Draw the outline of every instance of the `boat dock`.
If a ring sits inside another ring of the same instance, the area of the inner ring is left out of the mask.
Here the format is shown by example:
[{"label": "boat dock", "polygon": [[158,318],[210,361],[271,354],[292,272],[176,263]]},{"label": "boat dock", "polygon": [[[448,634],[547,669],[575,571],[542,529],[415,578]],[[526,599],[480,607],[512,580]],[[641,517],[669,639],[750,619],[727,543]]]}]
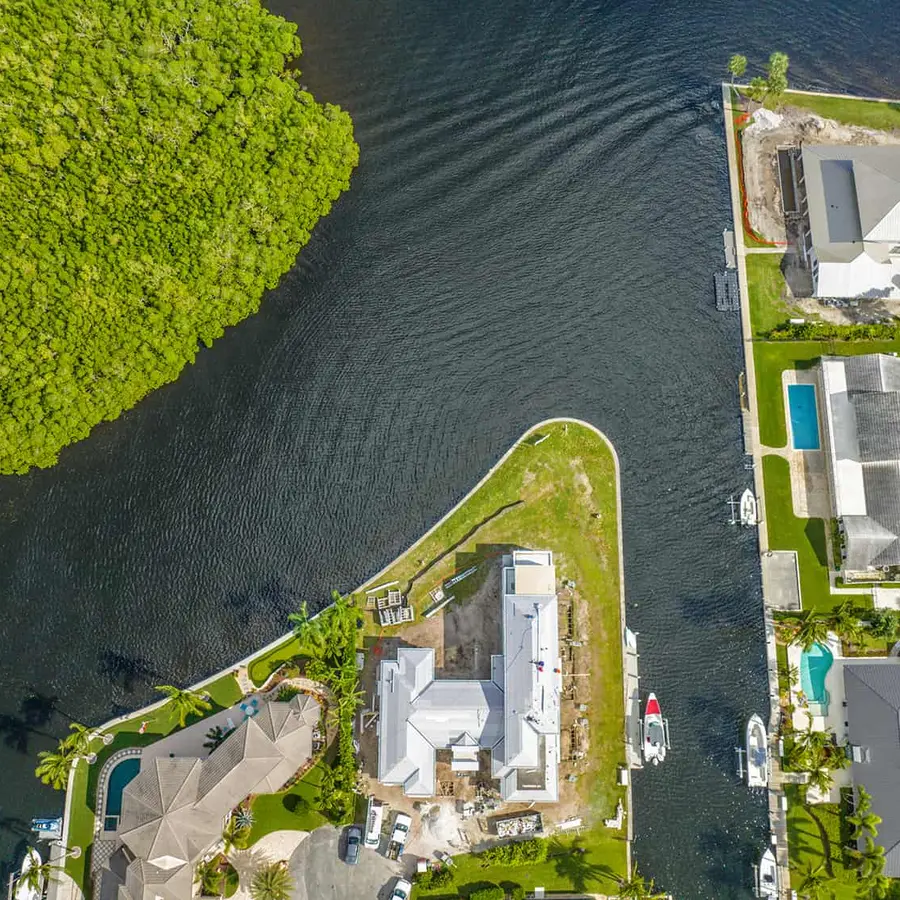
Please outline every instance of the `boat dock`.
[{"label": "boat dock", "polygon": [[[730,85],[722,83],[722,98],[728,160],[732,215],[734,226],[734,245],[739,275],[738,284],[745,369],[741,382],[741,405],[743,417],[745,450],[753,459],[754,493],[757,499],[759,528],[757,532],[759,555],[764,558],[769,549],[761,462],[762,456],[758,425],[755,362],[749,298],[746,281],[746,250],[743,239],[743,224],[736,141],[734,130],[731,126],[732,106]],[[787,821],[787,801],[784,791],[777,736],[780,722],[775,626],[772,610],[772,598],[764,582],[764,625],[770,705],[768,728],[769,742],[769,764],[768,809],[772,843],[778,871],[778,895],[785,900],[790,896],[790,870],[788,860]]]},{"label": "boat dock", "polygon": [[638,663],[639,657],[637,650],[637,635],[626,627],[624,645],[625,690],[626,702],[625,714],[626,722],[626,756],[629,769],[639,769],[643,767],[640,698],[640,683]]},{"label": "boat dock", "polygon": [[727,270],[723,272],[714,274],[715,297],[717,310],[733,312],[740,310],[740,300],[737,274],[735,270]]}]

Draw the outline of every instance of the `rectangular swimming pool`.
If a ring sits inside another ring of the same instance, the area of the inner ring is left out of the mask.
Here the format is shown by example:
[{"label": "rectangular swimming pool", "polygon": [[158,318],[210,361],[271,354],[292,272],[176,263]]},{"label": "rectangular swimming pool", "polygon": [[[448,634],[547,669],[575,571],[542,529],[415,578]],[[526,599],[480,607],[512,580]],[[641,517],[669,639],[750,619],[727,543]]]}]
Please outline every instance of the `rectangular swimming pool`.
[{"label": "rectangular swimming pool", "polygon": [[787,386],[792,442],[793,448],[799,450],[816,450],[820,449],[815,386],[811,384],[795,384]]}]

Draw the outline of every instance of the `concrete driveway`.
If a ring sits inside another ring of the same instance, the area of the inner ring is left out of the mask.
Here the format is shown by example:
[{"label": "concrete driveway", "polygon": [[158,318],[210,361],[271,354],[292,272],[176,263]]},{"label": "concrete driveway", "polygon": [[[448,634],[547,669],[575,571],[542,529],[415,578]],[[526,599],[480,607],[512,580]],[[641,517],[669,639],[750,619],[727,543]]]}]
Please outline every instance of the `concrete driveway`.
[{"label": "concrete driveway", "polygon": [[326,826],[313,831],[299,846],[289,859],[289,868],[295,883],[294,900],[381,900],[387,900],[398,876],[403,874],[402,866],[371,849],[361,848],[359,865],[349,866],[343,862],[345,846],[345,830]]}]

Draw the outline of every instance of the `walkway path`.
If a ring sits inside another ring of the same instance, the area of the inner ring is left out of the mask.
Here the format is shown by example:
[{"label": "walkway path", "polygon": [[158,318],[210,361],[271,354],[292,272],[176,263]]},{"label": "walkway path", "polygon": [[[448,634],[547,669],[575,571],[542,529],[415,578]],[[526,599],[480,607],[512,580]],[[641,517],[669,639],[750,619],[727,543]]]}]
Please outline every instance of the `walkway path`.
[{"label": "walkway path", "polygon": [[[727,84],[722,84],[722,90],[732,207],[737,255],[743,350],[745,363],[745,384],[747,408],[743,416],[745,451],[753,456],[754,485],[760,523],[757,530],[760,554],[768,551],[768,541],[762,468],[762,449],[759,437],[757,394],[746,264],[747,249],[744,245],[742,209],[737,168],[737,152],[732,119],[731,90]],[[779,870],[780,896],[784,898],[790,897],[790,876],[788,853],[786,813],[781,808],[784,795],[780,762],[777,750],[777,733],[780,721],[775,631],[772,613],[767,607],[764,612],[766,648],[770,701],[770,716],[769,725],[770,747],[769,816]],[[765,601],[767,583],[763,580],[763,596]]]}]

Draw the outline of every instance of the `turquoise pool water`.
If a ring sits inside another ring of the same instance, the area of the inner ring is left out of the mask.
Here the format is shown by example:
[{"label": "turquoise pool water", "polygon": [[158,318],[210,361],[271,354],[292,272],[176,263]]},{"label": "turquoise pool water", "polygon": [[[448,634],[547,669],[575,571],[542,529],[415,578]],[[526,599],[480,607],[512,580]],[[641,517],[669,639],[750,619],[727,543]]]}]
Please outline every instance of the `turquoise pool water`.
[{"label": "turquoise pool water", "polygon": [[812,709],[812,713],[826,714],[829,696],[825,686],[825,677],[833,662],[833,654],[827,646],[816,643],[810,650],[801,652],[800,672],[801,688],[811,705],[815,704],[819,706],[819,710]]},{"label": "turquoise pool water", "polygon": [[816,397],[815,386],[810,384],[794,384],[787,387],[793,449],[802,450],[818,450],[820,446],[816,404]]},{"label": "turquoise pool water", "polygon": [[140,759],[132,757],[125,759],[116,765],[111,772],[107,783],[106,802],[104,814],[104,829],[109,830],[114,830],[118,823],[118,819],[121,814],[122,802],[122,796],[124,789],[138,774],[140,770]]}]

